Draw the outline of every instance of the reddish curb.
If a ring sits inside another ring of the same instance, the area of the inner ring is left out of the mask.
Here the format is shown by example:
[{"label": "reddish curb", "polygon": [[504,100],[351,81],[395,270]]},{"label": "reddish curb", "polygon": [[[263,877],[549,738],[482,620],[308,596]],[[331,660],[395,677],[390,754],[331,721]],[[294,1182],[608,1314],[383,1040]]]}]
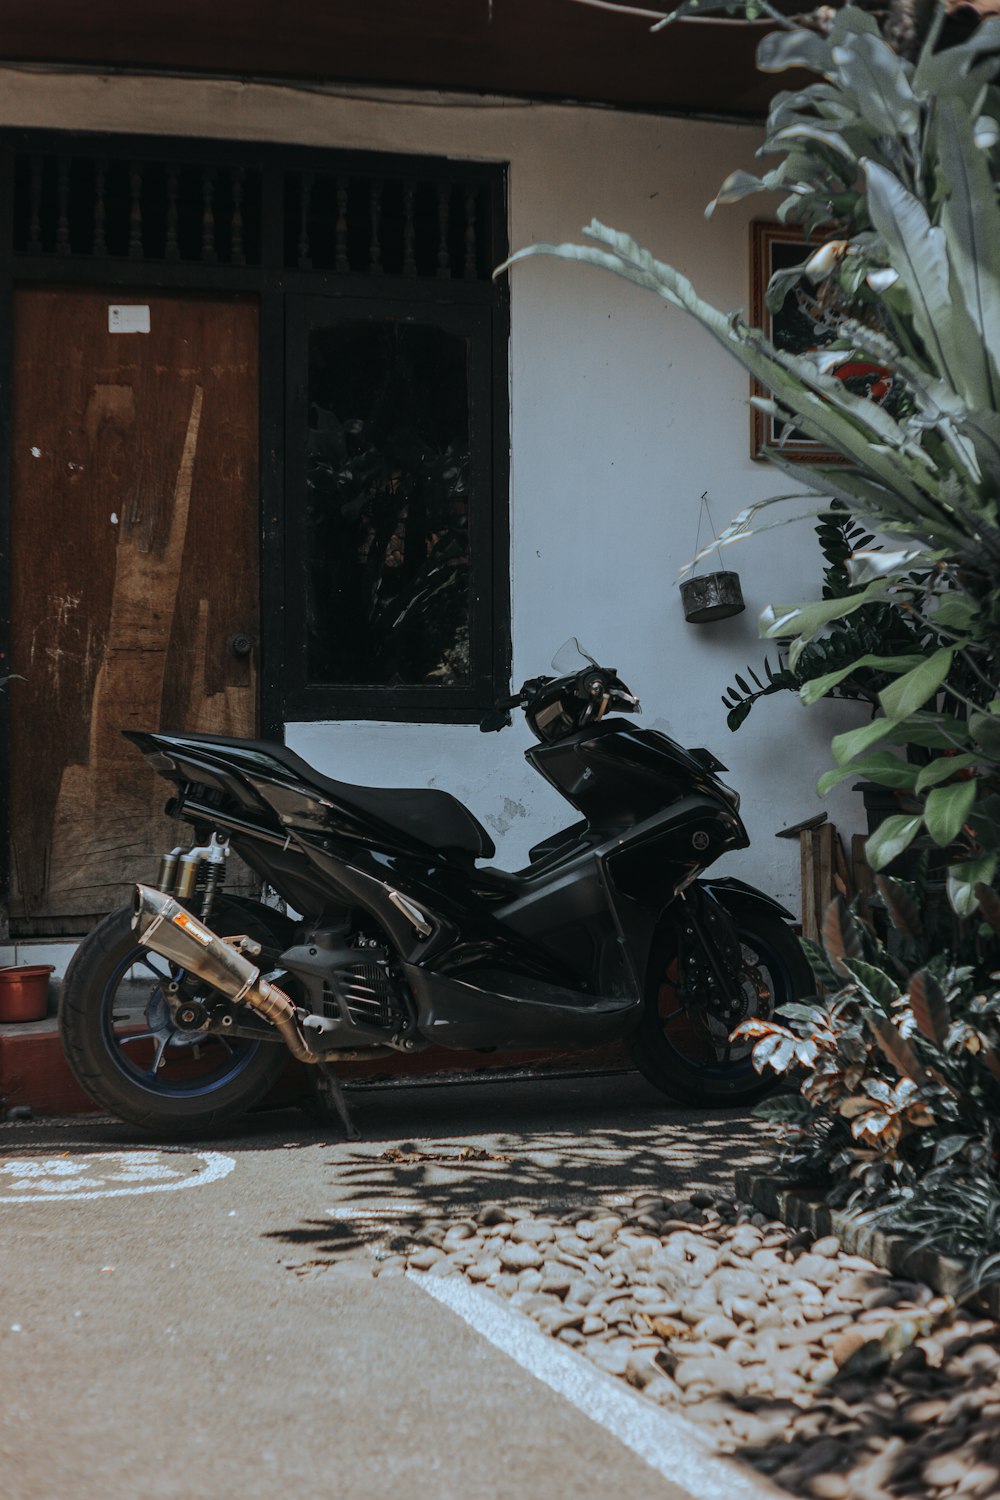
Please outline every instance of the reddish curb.
[{"label": "reddish curb", "polygon": [[[366,1061],[337,1063],[337,1074],[345,1083],[386,1084],[441,1076],[441,1081],[464,1081],[498,1072],[561,1073],[585,1070],[616,1071],[631,1067],[625,1049],[620,1044],[584,1051],[497,1053],[486,1057],[481,1053],[431,1049],[411,1056],[397,1055]],[[69,1116],[95,1113],[99,1109],[79,1087],[65,1059],[53,1017],[45,1021],[21,1025],[0,1026],[0,1114],[17,1107],[29,1107],[36,1116]],[[291,1060],[262,1107],[290,1106],[308,1092],[307,1069]]]}]

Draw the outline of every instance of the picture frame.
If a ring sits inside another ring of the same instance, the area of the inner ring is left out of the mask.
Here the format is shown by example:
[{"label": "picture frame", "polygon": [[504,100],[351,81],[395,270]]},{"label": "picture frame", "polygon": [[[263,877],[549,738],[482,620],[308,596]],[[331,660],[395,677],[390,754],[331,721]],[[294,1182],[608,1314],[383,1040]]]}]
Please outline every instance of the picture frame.
[{"label": "picture frame", "polygon": [[[803,350],[817,347],[811,322],[798,308],[794,293],[789,293],[780,311],[771,314],[766,304],[766,290],[774,272],[801,265],[817,243],[807,241],[802,228],[771,222],[753,222],[750,227],[750,291],[749,322],[764,331],[779,347]],[[787,460],[794,463],[845,463],[844,458],[801,431],[786,432],[783,425],[755,406],[751,406],[751,458],[766,461],[765,448],[779,448]],[[751,395],[760,397],[768,394],[759,381],[751,379]]]}]

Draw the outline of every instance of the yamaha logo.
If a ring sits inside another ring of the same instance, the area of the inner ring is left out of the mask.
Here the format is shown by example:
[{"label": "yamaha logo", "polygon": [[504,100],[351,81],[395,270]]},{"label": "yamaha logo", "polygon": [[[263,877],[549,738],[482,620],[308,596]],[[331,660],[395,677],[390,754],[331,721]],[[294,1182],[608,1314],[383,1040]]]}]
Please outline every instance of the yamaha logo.
[{"label": "yamaha logo", "polygon": [[692,844],[695,850],[702,853],[708,846],[710,841],[709,836],[706,832],[700,830],[695,832],[692,838]]}]

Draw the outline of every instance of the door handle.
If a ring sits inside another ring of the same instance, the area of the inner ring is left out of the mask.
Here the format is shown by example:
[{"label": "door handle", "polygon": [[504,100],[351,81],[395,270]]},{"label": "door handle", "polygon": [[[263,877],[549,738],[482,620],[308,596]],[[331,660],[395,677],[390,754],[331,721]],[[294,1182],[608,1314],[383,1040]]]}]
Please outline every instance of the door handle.
[{"label": "door handle", "polygon": [[245,658],[251,655],[254,643],[252,638],[247,633],[235,633],[229,637],[227,645],[230,652],[235,658]]}]

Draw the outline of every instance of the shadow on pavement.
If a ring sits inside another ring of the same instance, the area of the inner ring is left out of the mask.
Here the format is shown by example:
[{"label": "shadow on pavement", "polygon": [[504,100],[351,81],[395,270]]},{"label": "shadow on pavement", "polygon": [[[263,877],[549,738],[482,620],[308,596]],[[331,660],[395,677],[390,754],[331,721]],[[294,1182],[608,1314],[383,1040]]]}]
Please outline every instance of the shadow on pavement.
[{"label": "shadow on pavement", "polygon": [[[271,1234],[271,1239],[312,1252],[314,1263],[353,1254],[372,1243],[409,1244],[435,1221],[473,1215],[487,1203],[545,1213],[616,1205],[646,1191],[681,1198],[700,1187],[731,1195],[735,1167],[768,1159],[766,1127],[747,1116],[721,1112],[709,1113],[649,1106],[650,1091],[623,1079],[587,1095],[579,1085],[536,1091],[529,1100],[514,1097],[483,1099],[473,1112],[452,1116],[454,1097],[425,1112],[417,1105],[406,1112],[412,1134],[389,1145],[370,1140],[339,1146],[329,1162],[332,1205],[324,1216]],[[609,1109],[609,1092],[618,1096]]]}]

